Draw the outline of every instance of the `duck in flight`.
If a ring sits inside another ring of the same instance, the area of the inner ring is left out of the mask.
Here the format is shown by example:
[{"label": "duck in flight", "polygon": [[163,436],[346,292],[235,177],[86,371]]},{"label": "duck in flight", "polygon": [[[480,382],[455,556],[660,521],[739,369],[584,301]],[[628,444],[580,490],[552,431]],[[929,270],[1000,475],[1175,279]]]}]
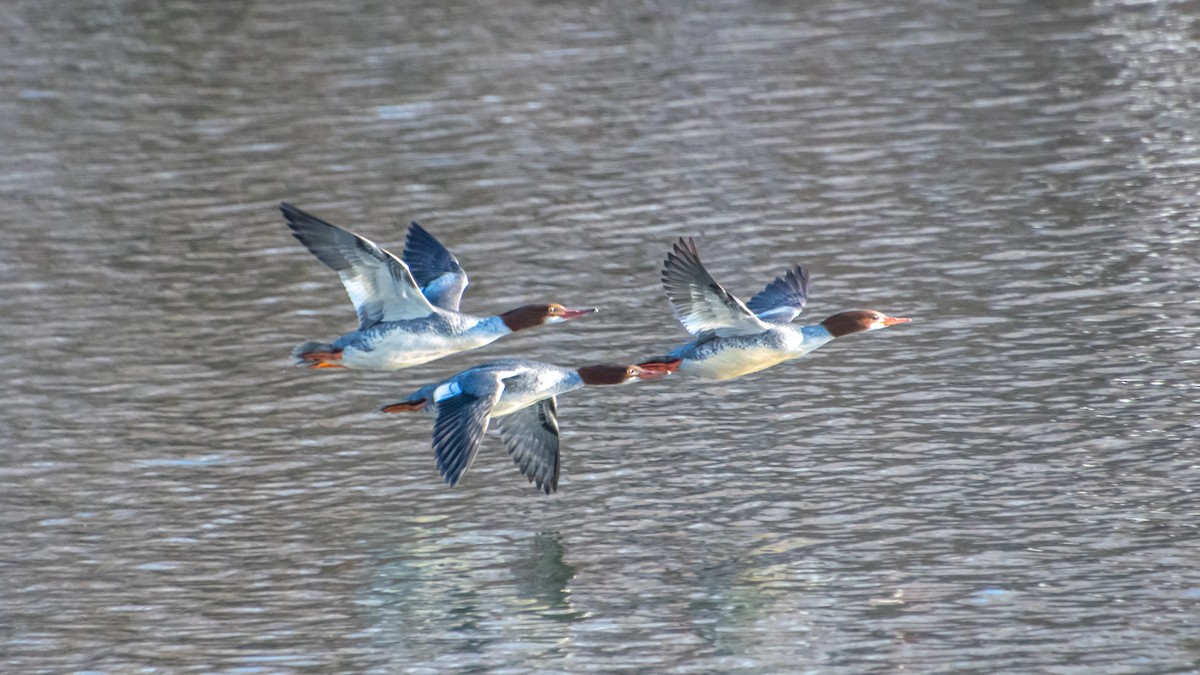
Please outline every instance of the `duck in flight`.
[{"label": "duck in flight", "polygon": [[596,308],[570,309],[556,303],[525,305],[496,316],[480,317],[458,311],[468,278],[455,256],[416,222],[411,223],[401,259],[366,239],[311,215],[285,202],[280,209],[294,237],[307,247],[320,261],[338,273],[360,319],[358,328],[330,342],[304,342],[292,351],[298,363],[315,368],[343,368],[373,370],[396,370],[432,361],[452,354],[479,348],[515,331],[570,320],[595,312]]},{"label": "duck in flight", "polygon": [[695,339],[648,364],[678,360],[678,372],[716,380],[726,380],[762,370],[779,363],[801,357],[837,338],[859,332],[874,330],[912,321],[908,318],[892,317],[875,310],[852,310],[833,315],[814,325],[795,325],[791,323],[802,311],[808,299],[809,275],[799,264],[773,281],[746,303],[724,289],[704,268],[692,238],[680,238],[666,258],[662,274],[662,282],[675,314],[684,327]]},{"label": "duck in flight", "polygon": [[436,415],[432,443],[439,472],[446,483],[453,486],[461,480],[477,454],[490,422],[494,419],[508,453],[526,478],[546,495],[556,491],[560,472],[559,428],[557,421],[557,396],[590,385],[617,385],[661,378],[669,374],[678,363],[666,362],[642,365],[597,365],[570,369],[530,360],[508,359],[477,366],[461,372],[441,382],[420,388],[405,399],[382,408],[385,413],[420,411]]}]

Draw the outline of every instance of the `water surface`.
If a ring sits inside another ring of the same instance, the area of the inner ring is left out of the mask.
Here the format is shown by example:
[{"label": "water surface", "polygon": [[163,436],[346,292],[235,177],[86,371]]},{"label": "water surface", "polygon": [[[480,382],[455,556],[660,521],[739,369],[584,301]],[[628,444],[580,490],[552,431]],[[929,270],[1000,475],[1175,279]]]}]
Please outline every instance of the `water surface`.
[{"label": "water surface", "polygon": [[[0,306],[5,413],[0,428],[0,669],[13,672],[651,671],[660,672],[1160,672],[1193,669],[1200,658],[1198,366],[1200,12],[1193,3],[855,0],[664,3],[172,2],[15,2],[0,9],[0,199]],[[681,380],[573,394],[559,402],[566,464],[559,494],[546,499],[525,484],[492,437],[458,489],[439,483],[429,449],[430,421],[373,412],[423,383],[486,360],[516,355],[570,365],[655,355],[685,339],[656,281],[663,254],[677,235],[694,236],[714,275],[745,299],[795,261],[812,266],[811,320],[862,305],[917,319],[913,324],[839,341],[804,359],[726,384]],[[334,275],[291,239],[274,207],[287,199],[399,251],[406,222],[416,218],[452,248],[472,275],[465,308],[487,314],[533,299],[603,307],[599,316],[501,341],[481,351],[397,373],[311,372],[288,367],[291,345],[350,329],[355,317]]]}]

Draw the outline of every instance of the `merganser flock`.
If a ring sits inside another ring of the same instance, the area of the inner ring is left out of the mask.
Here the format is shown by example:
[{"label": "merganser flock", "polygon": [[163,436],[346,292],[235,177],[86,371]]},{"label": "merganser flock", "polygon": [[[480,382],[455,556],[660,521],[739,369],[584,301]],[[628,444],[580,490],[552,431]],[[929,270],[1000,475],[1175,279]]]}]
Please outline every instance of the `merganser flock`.
[{"label": "merganser flock", "polygon": [[[662,356],[626,365],[592,365],[571,369],[526,359],[506,359],[471,367],[439,382],[423,386],[404,399],[381,408],[385,413],[420,412],[434,416],[432,446],[438,470],[446,484],[457,486],[469,468],[493,419],[506,449],[524,477],[545,495],[557,491],[561,462],[556,396],[592,385],[616,385],[660,379],[674,373],[719,381],[737,378],[807,354],[839,337],[910,322],[872,309],[840,312],[812,325],[792,325],[808,301],[809,274],[800,264],[789,269],[745,303],[726,290],[705,269],[692,238],[680,238],[667,254],[660,278],[676,317],[694,339]],[[518,330],[574,319],[598,311],[593,308],[571,309],[555,303],[525,305],[495,316],[472,316],[458,310],[469,279],[456,257],[415,221],[410,224],[403,253],[399,258],[366,239],[284,203],[280,207],[293,236],[339,276],[358,314],[358,328],[329,342],[305,342],[292,350],[295,363],[312,368],[397,370],[479,348]]]}]

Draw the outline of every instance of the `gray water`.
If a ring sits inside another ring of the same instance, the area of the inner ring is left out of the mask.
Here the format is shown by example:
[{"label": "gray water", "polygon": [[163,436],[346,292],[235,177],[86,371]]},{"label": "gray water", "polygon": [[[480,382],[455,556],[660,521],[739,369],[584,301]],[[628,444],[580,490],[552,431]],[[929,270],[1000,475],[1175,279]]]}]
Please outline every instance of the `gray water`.
[{"label": "gray water", "polygon": [[[585,3],[12,1],[0,7],[0,224],[0,367],[0,670],[7,672],[379,672],[490,671],[1143,673],[1196,670],[1200,657],[1200,377],[1200,116],[1200,6],[1193,2],[883,0]],[[430,420],[375,412],[420,385],[484,361],[517,355],[568,365],[649,357],[684,340],[656,280],[663,255],[677,235],[693,235],[714,276],[745,299],[795,261],[812,266],[811,320],[865,305],[917,321],[836,342],[807,358],[724,384],[685,379],[574,393],[560,401],[565,474],[556,496],[536,494],[491,437],[461,486],[441,485],[429,450]],[[507,338],[479,351],[395,373],[307,371],[288,365],[292,345],[348,331],[355,316],[335,276],[289,237],[275,206],[286,199],[399,251],[406,222],[417,218],[456,253],[473,278],[464,308],[486,314],[534,300],[603,307],[596,317]]]}]

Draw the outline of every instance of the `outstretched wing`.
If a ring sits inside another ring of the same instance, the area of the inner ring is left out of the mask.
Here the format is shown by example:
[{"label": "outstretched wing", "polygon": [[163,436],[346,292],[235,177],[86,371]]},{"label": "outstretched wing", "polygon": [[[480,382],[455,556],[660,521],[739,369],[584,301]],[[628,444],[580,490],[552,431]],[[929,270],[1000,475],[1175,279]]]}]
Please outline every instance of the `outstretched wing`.
[{"label": "outstretched wing", "polygon": [[547,495],[557,490],[560,466],[559,430],[556,418],[556,400],[553,396],[495,420],[509,454],[524,476]]},{"label": "outstretched wing", "polygon": [[796,265],[783,275],[776,278],[745,305],[761,319],[772,323],[783,324],[789,323],[801,313],[807,301],[809,282],[808,272],[801,265]]},{"label": "outstretched wing", "polygon": [[457,484],[468,469],[476,456],[489,424],[490,415],[504,388],[502,381],[493,375],[489,376],[481,374],[464,380],[454,379],[436,388],[434,394],[437,406],[437,417],[434,424],[433,437],[433,447],[438,469],[445,482],[452,486]]},{"label": "outstretched wing", "polygon": [[409,268],[414,279],[424,295],[432,303],[447,310],[458,311],[462,295],[469,283],[467,275],[454,255],[447,250],[440,242],[417,223],[412,221],[408,232],[402,258]]},{"label": "outstretched wing", "polygon": [[361,330],[382,321],[396,321],[426,316],[434,312],[434,308],[422,293],[405,263],[369,240],[313,216],[287,203],[282,203],[280,209],[295,238],[305,245],[320,261],[338,273],[357,311]]},{"label": "outstretched wing", "polygon": [[713,334],[723,337],[754,334],[766,331],[770,327],[751,312],[744,303],[724,289],[706,270],[700,260],[692,238],[680,238],[666,258],[661,278],[668,297],[678,318],[688,332],[694,335]]}]

